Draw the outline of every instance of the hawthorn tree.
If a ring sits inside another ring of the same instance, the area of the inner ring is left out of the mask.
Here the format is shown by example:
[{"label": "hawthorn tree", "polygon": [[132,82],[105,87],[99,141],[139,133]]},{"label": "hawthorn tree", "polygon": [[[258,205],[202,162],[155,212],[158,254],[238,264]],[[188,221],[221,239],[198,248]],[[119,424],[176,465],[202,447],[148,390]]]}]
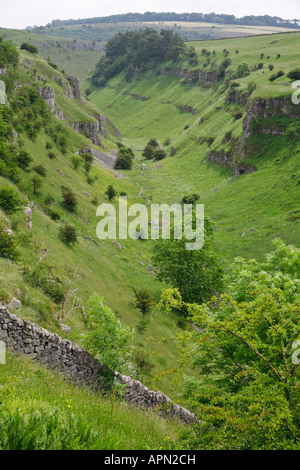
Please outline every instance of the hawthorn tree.
[{"label": "hawthorn tree", "polygon": [[186,243],[191,241],[183,236],[182,239],[175,239],[173,229],[170,233],[170,239],[159,239],[154,242],[153,264],[157,269],[157,279],[171,284],[171,286],[180,290],[182,297],[185,302],[195,302],[200,303],[210,298],[214,292],[222,290],[223,284],[223,269],[215,245],[213,238],[213,227],[211,219],[205,216],[204,227],[204,246],[199,250],[186,250]]},{"label": "hawthorn tree", "polygon": [[182,334],[180,340],[181,344],[193,336],[194,347],[189,350],[185,348],[184,360],[191,362],[201,371],[201,383],[190,380],[188,397],[201,415],[201,423],[187,439],[187,445],[219,449],[299,449],[300,437],[299,385],[300,341],[300,249],[293,246],[286,246],[281,240],[275,240],[275,250],[268,254],[264,262],[236,258],[226,278],[227,292],[201,304],[185,303],[178,289],[170,289],[163,292],[160,306],[165,307],[167,311],[172,308],[188,310],[189,318],[199,329],[194,334],[186,333],[186,337]]}]

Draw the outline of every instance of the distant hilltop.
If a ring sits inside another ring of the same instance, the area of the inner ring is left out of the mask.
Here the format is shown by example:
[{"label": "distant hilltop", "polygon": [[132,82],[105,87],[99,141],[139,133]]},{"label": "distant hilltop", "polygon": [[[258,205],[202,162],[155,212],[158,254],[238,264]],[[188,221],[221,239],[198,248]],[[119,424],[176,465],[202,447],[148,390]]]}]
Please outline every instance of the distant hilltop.
[{"label": "distant hilltop", "polygon": [[89,25],[94,24],[124,22],[155,22],[160,21],[195,22],[202,22],[224,24],[259,26],[271,26],[300,29],[300,19],[283,19],[279,17],[266,15],[258,16],[251,15],[238,18],[234,15],[210,13],[206,14],[200,13],[185,13],[163,12],[146,12],[144,13],[130,13],[100,17],[96,17],[83,19],[55,20],[45,26],[37,26],[25,28],[28,30],[32,30],[36,31],[51,27],[76,25],[80,25],[84,24]]}]

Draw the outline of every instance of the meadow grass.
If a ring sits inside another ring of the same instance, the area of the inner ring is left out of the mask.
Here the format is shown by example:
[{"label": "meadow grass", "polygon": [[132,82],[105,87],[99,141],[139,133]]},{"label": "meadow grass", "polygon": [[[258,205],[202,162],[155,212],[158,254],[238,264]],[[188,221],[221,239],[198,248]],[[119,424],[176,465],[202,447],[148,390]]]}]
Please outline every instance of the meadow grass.
[{"label": "meadow grass", "polygon": [[165,420],[154,412],[142,410],[131,407],[117,398],[115,394],[105,397],[83,385],[79,386],[65,379],[62,375],[30,361],[26,357],[13,355],[10,351],[7,355],[7,364],[0,364],[0,450],[140,450],[161,449],[168,450],[181,449],[178,435],[183,429],[183,425],[173,420]]}]

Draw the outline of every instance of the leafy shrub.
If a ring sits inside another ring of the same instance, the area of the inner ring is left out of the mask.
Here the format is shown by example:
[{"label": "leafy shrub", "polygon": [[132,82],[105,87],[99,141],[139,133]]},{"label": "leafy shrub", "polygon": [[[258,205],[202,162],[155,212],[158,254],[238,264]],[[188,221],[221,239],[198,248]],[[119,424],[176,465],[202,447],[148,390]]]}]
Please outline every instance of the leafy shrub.
[{"label": "leafy shrub", "polygon": [[30,164],[32,161],[32,159],[28,152],[23,149],[22,148],[17,156],[17,158],[18,166],[24,170],[26,170],[28,169]]},{"label": "leafy shrub", "polygon": [[48,156],[51,160],[55,159],[57,155],[56,154],[55,152],[51,151],[49,153],[48,151]]},{"label": "leafy shrub", "polygon": [[63,185],[62,190],[63,206],[68,210],[71,212],[75,212],[77,208],[78,204],[78,202],[76,196],[74,192],[71,188],[65,187]]},{"label": "leafy shrub", "polygon": [[75,155],[72,155],[71,158],[71,165],[74,170],[77,171],[77,170],[80,166],[82,162],[82,159],[79,157]]},{"label": "leafy shrub", "polygon": [[167,155],[164,149],[159,148],[154,151],[154,159],[156,160],[160,160],[164,159]]},{"label": "leafy shrub", "polygon": [[252,81],[248,83],[247,89],[248,93],[252,94],[254,90],[255,90],[257,86],[255,82],[253,81]]},{"label": "leafy shrub", "polygon": [[25,42],[21,44],[20,49],[22,50],[26,50],[31,53],[34,54],[38,54],[39,51],[37,47],[34,45],[27,42]]},{"label": "leafy shrub", "polygon": [[200,195],[196,193],[188,195],[187,195],[182,198],[182,204],[194,204],[200,199]]},{"label": "leafy shrub", "polygon": [[37,165],[33,167],[33,170],[39,175],[43,177],[46,177],[47,176],[47,172],[46,168],[42,165]]},{"label": "leafy shrub", "polygon": [[6,258],[12,260],[16,260],[19,258],[19,254],[16,248],[15,240],[13,236],[9,233],[5,227],[0,225],[0,257],[2,258]]},{"label": "leafy shrub", "polygon": [[150,314],[150,312],[154,304],[154,300],[150,292],[146,289],[142,288],[138,289],[134,288],[133,290],[135,295],[135,298],[133,302],[133,306],[137,309],[140,310],[143,316],[144,317]]},{"label": "leafy shrub", "polygon": [[300,68],[296,68],[296,69],[290,71],[287,75],[287,77],[291,79],[292,80],[297,81],[295,80],[300,80]]},{"label": "leafy shrub", "polygon": [[132,148],[122,147],[119,150],[117,158],[114,164],[114,168],[117,169],[129,170],[132,168],[133,158],[133,153],[131,149]]},{"label": "leafy shrub", "polygon": [[105,193],[108,197],[110,201],[116,197],[117,193],[113,186],[111,185],[109,185]]},{"label": "leafy shrub", "polygon": [[151,145],[147,144],[145,148],[143,150],[142,155],[148,160],[152,159],[154,156],[154,149]]},{"label": "leafy shrub", "polygon": [[62,242],[68,246],[74,245],[74,244],[78,243],[77,231],[76,230],[72,225],[66,223],[66,224],[60,227],[59,230],[59,237]]},{"label": "leafy shrub", "polygon": [[89,330],[85,337],[85,345],[90,352],[98,357],[105,364],[113,370],[121,371],[131,367],[133,349],[132,344],[133,336],[133,332],[130,328],[123,326],[112,310],[107,306],[104,298],[100,297],[95,294],[89,300],[89,307],[87,315]]},{"label": "leafy shrub", "polygon": [[269,77],[269,81],[273,82],[274,81],[278,78],[281,78],[279,77],[284,76],[284,71],[280,70],[275,74],[272,74],[270,78]]},{"label": "leafy shrub", "polygon": [[31,182],[33,187],[33,192],[36,196],[37,195],[40,188],[41,188],[43,184],[43,180],[39,175],[35,175],[31,178]]},{"label": "leafy shrub", "polygon": [[240,64],[239,64],[237,68],[237,77],[240,78],[247,76],[250,72],[250,68],[248,64],[244,62]]},{"label": "leafy shrub", "polygon": [[12,213],[16,211],[21,205],[23,201],[19,193],[11,187],[7,186],[3,186],[5,187],[0,188],[0,206],[4,211],[8,213]]}]

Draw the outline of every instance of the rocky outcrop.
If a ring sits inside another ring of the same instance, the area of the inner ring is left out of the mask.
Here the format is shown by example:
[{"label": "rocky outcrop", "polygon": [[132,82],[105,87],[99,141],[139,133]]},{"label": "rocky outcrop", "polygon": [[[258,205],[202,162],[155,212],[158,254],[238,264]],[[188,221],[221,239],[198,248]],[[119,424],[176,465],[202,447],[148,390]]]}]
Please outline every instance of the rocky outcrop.
[{"label": "rocky outcrop", "polygon": [[50,107],[51,108],[51,112],[54,113],[55,107],[55,91],[53,87],[49,86],[44,86],[46,87],[37,87],[37,89],[44,100]]},{"label": "rocky outcrop", "polygon": [[122,139],[122,136],[121,132],[111,120],[106,117],[104,113],[94,114],[95,119],[97,119],[99,123],[99,130],[101,134],[105,137],[107,136],[107,129],[109,129],[110,133],[120,140]]},{"label": "rocky outcrop", "polygon": [[80,101],[82,101],[82,97],[81,93],[80,84],[79,78],[76,76],[66,75],[66,78],[70,85],[71,91],[69,88],[68,91],[70,95],[69,97],[72,99],[76,98]]},{"label": "rocky outcrop", "polygon": [[101,140],[99,136],[100,129],[98,121],[94,121],[88,122],[84,121],[80,121],[78,122],[74,122],[70,123],[71,128],[77,132],[83,134],[92,141],[95,145],[102,146],[102,144]]},{"label": "rocky outcrop", "polygon": [[10,313],[6,307],[0,306],[0,340],[16,352],[24,354],[32,359],[40,362],[52,369],[57,370],[77,383],[85,383],[99,389],[105,384],[105,380],[115,377],[125,388],[124,400],[134,406],[151,409],[165,416],[175,417],[188,424],[196,420],[196,416],[184,408],[171,402],[169,398],[161,392],[151,391],[139,382],[131,378],[112,371],[80,346],[28,321],[22,319],[18,316]]},{"label": "rocky outcrop", "polygon": [[[239,148],[239,154],[242,158],[246,156],[245,147],[246,140],[255,132],[261,132],[265,134],[277,135],[284,134],[284,128],[273,129],[269,126],[264,126],[263,122],[264,120],[277,115],[284,115],[294,119],[300,119],[300,107],[293,104],[290,97],[276,97],[278,98],[260,99],[248,102],[246,110],[246,115],[243,124],[243,134]],[[255,123],[259,117],[262,123],[261,128],[255,128]]]},{"label": "rocky outcrop", "polygon": [[203,84],[207,85],[218,81],[217,71],[212,71],[194,70],[192,71],[180,69],[164,68],[159,73],[164,76],[169,75],[174,75],[180,78],[185,78],[191,82],[200,82]]},{"label": "rocky outcrop", "polygon": [[251,165],[234,158],[233,154],[230,152],[212,150],[209,157],[210,162],[214,162],[224,167],[230,168],[234,176],[239,176],[248,173],[252,173],[257,170]]},{"label": "rocky outcrop", "polygon": [[235,87],[230,87],[227,93],[226,98],[226,104],[235,103],[239,105],[246,106],[248,101],[248,99],[251,93],[247,92],[243,92],[237,88]]}]

